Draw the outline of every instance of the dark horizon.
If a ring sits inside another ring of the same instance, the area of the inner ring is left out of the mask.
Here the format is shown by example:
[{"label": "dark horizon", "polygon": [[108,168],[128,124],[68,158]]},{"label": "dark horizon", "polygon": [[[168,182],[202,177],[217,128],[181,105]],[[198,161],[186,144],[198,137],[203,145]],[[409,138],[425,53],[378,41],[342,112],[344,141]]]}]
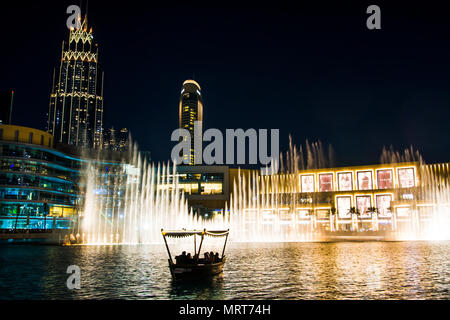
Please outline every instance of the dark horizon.
[{"label": "dark horizon", "polygon": [[[204,101],[204,129],[217,128],[223,131],[227,128],[279,128],[281,151],[287,151],[290,133],[297,145],[319,140],[326,146],[331,143],[335,151],[336,166],[378,163],[383,146],[391,146],[400,151],[411,146],[420,151],[426,162],[450,162],[449,129],[445,122],[450,117],[450,70],[448,37],[450,25],[442,5],[427,6],[376,3],[381,7],[382,30],[372,30],[366,28],[368,2],[340,4],[293,5],[276,8],[246,6],[237,8],[225,7],[220,8],[180,5],[170,8],[146,7],[139,3],[128,2],[119,6],[92,0],[89,4],[88,20],[99,46],[100,64],[105,73],[105,127],[128,128],[142,150],[151,152],[153,161],[167,161],[174,143],[170,141],[170,134],[178,125],[178,101],[183,80],[194,77],[201,87]],[[58,66],[62,41],[68,38],[66,7],[80,2],[64,1],[46,5],[31,3],[26,5],[6,4],[5,16],[1,21],[8,50],[3,52],[2,67],[6,74],[1,81],[0,90],[15,90],[13,118],[15,124],[45,129],[53,69]]]}]

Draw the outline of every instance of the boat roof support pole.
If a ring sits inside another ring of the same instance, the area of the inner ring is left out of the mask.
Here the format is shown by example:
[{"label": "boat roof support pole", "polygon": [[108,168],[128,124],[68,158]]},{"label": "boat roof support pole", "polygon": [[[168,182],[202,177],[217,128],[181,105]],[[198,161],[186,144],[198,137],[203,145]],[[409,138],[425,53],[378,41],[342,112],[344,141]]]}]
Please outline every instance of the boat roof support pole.
[{"label": "boat roof support pole", "polygon": [[173,262],[169,248],[167,242],[166,238],[163,232],[163,237],[165,244],[169,257],[170,260],[173,264]]},{"label": "boat roof support pole", "polygon": [[222,259],[224,256],[225,248],[227,243],[228,235],[230,234],[227,234],[226,237],[223,249],[222,254]]},{"label": "boat roof support pole", "polygon": [[196,234],[194,234],[194,253],[195,255],[197,251],[196,248]]},{"label": "boat roof support pole", "polygon": [[206,229],[204,229],[204,232],[202,234],[200,244],[199,243],[198,257],[200,256],[201,247],[203,242],[205,231],[206,233]]}]

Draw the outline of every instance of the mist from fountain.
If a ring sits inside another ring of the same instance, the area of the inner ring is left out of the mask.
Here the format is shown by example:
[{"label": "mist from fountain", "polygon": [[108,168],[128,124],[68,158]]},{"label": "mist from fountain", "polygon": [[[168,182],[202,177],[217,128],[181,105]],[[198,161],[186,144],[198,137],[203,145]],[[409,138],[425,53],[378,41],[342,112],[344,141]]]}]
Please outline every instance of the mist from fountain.
[{"label": "mist from fountain", "polygon": [[450,240],[450,190],[449,186],[450,174],[448,163],[430,164],[426,164],[418,151],[411,146],[409,149],[405,149],[402,153],[395,151],[392,147],[383,149],[381,157],[381,163],[393,164],[394,163],[409,163],[413,162],[417,163],[419,186],[415,188],[405,189],[399,188],[395,189],[395,196],[398,200],[403,194],[410,194],[414,197],[410,201],[412,204],[408,221],[402,225],[397,222],[396,229],[397,239],[402,240]]},{"label": "mist from fountain", "polygon": [[[313,241],[321,240],[321,232],[318,228],[317,216],[313,214],[301,215],[298,210],[299,206],[313,207],[321,193],[315,192],[306,197],[302,197],[297,174],[302,170],[328,168],[332,167],[334,158],[331,146],[326,149],[320,142],[307,143],[297,148],[290,137],[289,150],[284,154],[280,154],[280,173],[267,172],[264,176],[255,171],[239,171],[237,179],[232,182],[234,191],[230,196],[230,202],[221,214],[211,219],[204,219],[190,211],[182,189],[179,183],[175,165],[149,163],[140,154],[135,143],[130,150],[128,156],[119,163],[109,166],[104,164],[108,162],[100,157],[95,161],[90,161],[85,170],[85,192],[84,207],[79,232],[82,244],[123,244],[158,243],[162,241],[160,229],[230,229],[230,241],[258,242]],[[412,205],[410,216],[406,223],[393,218],[392,222],[397,240],[440,239],[450,239],[450,191],[449,186],[450,172],[447,164],[426,165],[419,153],[411,148],[402,153],[396,152],[392,148],[382,150],[381,163],[418,163],[417,167],[420,186],[408,189],[396,187],[394,199],[400,199],[403,193],[413,194],[413,198],[408,200]]]},{"label": "mist from fountain", "polygon": [[[306,216],[301,216],[297,210],[298,205],[316,204],[319,196],[317,192],[311,194],[310,203],[299,197],[300,192],[299,187],[298,172],[302,170],[332,167],[334,158],[331,146],[327,155],[321,143],[317,142],[310,144],[306,141],[305,147],[296,148],[290,137],[290,144],[289,151],[280,155],[281,173],[275,174],[267,171],[265,176],[255,173],[239,172],[238,177],[233,183],[235,192],[231,195],[230,204],[230,227],[233,231],[231,239],[235,241],[256,242],[316,241],[324,239],[317,227],[317,216],[313,214]],[[392,220],[392,233],[388,236],[393,240],[441,240],[450,239],[450,190],[449,186],[450,174],[448,164],[440,164],[426,165],[418,151],[414,151],[412,147],[402,153],[389,149],[383,149],[381,156],[381,163],[390,164],[417,162],[417,167],[420,185],[413,188],[394,188],[394,199],[401,199],[403,194],[412,195],[412,199],[408,200],[411,207],[408,218],[401,221],[395,213],[391,212]],[[330,227],[333,226],[332,219],[330,214]],[[328,231],[336,231],[331,227]],[[377,226],[374,231],[378,230]]]},{"label": "mist from fountain", "polygon": [[176,174],[176,166],[168,164],[155,164],[147,162],[138,151],[137,145],[133,144],[127,157],[119,163],[112,163],[108,165],[108,160],[103,159],[100,154],[96,161],[89,161],[84,171],[85,198],[79,233],[80,242],[86,244],[124,244],[157,243],[162,242],[161,229],[201,229],[205,227],[214,227],[214,221],[206,221],[192,213],[189,209],[183,192],[180,188]]},{"label": "mist from fountain", "polygon": [[312,215],[308,217],[300,217],[296,212],[296,208],[302,200],[297,196],[300,192],[297,173],[301,170],[325,168],[333,166],[334,154],[330,145],[327,152],[320,141],[309,143],[307,139],[304,146],[296,147],[290,135],[289,140],[289,151],[280,154],[280,166],[281,172],[276,174],[268,171],[264,175],[260,175],[255,171],[251,173],[239,172],[237,180],[232,182],[235,191],[230,197],[230,237],[232,241],[256,242],[316,241],[320,236],[316,229],[315,217]]}]

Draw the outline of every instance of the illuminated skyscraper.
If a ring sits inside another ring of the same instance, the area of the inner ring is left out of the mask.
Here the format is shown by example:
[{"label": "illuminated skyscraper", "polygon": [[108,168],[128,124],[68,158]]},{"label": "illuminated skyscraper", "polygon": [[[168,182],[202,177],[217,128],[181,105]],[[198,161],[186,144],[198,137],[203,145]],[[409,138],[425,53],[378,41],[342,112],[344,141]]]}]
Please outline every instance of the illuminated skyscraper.
[{"label": "illuminated skyscraper", "polygon": [[[180,98],[179,107],[179,127],[183,129],[187,129],[189,131],[191,139],[191,151],[189,155],[184,155],[184,161],[188,160],[190,165],[194,165],[194,121],[203,121],[203,104],[200,85],[196,81],[192,80],[186,80],[183,84]],[[199,128],[200,131],[203,128]],[[200,152],[202,151],[198,150]]]},{"label": "illuminated skyscraper", "polygon": [[59,69],[54,71],[52,90],[50,97],[47,131],[53,135],[56,142],[71,144],[81,147],[102,148],[103,124],[103,73],[98,70],[98,45],[93,40],[92,28],[88,29],[87,17],[81,22],[80,16],[80,27],[71,29],[69,35],[69,42],[63,41],[61,59]]},{"label": "illuminated skyscraper", "polygon": [[113,127],[105,131],[105,133],[103,139],[103,149],[105,150],[116,151],[124,151],[128,150],[129,144],[129,132],[127,128],[122,128],[120,131],[116,130]]}]

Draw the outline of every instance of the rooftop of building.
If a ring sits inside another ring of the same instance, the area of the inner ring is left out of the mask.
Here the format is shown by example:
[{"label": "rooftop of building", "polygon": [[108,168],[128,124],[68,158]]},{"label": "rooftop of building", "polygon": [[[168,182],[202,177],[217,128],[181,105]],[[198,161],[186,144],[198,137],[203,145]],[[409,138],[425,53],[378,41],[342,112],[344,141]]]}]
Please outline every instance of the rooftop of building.
[{"label": "rooftop of building", "polygon": [[125,151],[121,152],[117,151],[90,149],[60,143],[55,143],[53,137],[50,133],[37,129],[16,125],[12,125],[0,124],[0,141],[4,141],[23,144],[46,149],[50,152],[54,153],[58,153],[62,156],[72,157],[77,160],[84,160],[101,159],[101,162],[108,161],[116,163],[120,162],[129,158],[129,152]]},{"label": "rooftop of building", "polygon": [[201,88],[199,84],[194,80],[191,80],[189,79],[183,82],[181,94],[183,95],[183,93],[191,93],[196,94],[196,95],[201,97]]}]

